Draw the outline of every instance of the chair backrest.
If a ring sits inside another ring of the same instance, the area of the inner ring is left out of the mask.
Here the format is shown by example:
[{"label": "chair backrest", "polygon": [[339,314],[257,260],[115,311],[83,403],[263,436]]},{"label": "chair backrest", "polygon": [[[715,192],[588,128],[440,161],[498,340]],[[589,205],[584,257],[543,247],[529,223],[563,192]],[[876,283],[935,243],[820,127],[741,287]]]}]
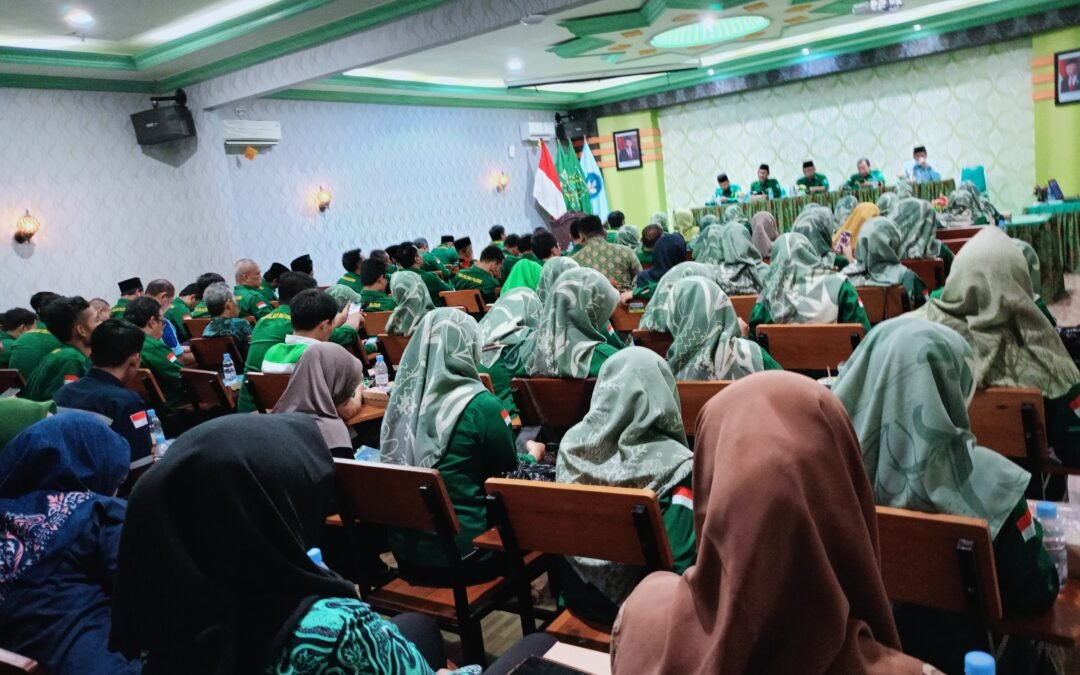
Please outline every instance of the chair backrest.
[{"label": "chair backrest", "polygon": [[338,503],[343,519],[419,531],[433,534],[437,532],[436,514],[443,514],[455,534],[461,530],[444,483],[438,470],[335,458],[335,477],[338,494]]},{"label": "chair backrest", "polygon": [[131,382],[128,383],[127,388],[139,394],[149,407],[160,410],[164,406],[165,398],[155,377],[152,371],[146,368],[141,368]]},{"label": "chair backrest", "polygon": [[199,337],[201,338],[206,328],[210,321],[208,318],[192,318],[190,319],[183,319],[184,327],[193,338]]},{"label": "chair backrest", "polygon": [[573,426],[584,419],[590,407],[592,393],[596,383],[595,379],[578,380],[555,378],[514,378],[511,382],[511,389],[514,395],[523,427],[541,426],[558,438]]},{"label": "chair backrest", "polygon": [[637,330],[647,305],[647,301],[635,300],[631,300],[629,306],[619,303],[611,317],[611,324],[615,331],[622,333],[628,333]]},{"label": "chair backrest", "polygon": [[757,326],[757,340],[782,367],[788,370],[836,370],[837,365],[849,358],[865,334],[863,324],[768,324]]},{"label": "chair backrest", "polygon": [[714,396],[732,383],[729,379],[721,381],[677,381],[677,387],[681,406],[682,416],[685,432],[688,437],[694,436],[697,418],[705,404]]},{"label": "chair backrest", "polygon": [[249,388],[257,411],[261,413],[271,413],[288,386],[291,376],[287,373],[268,373],[254,372],[245,374],[244,378]]},{"label": "chair backrest", "polygon": [[984,165],[978,165],[973,167],[963,167],[961,173],[961,182],[966,181],[972,181],[980,191],[985,194],[987,189]]},{"label": "chair backrest", "polygon": [[181,380],[193,407],[197,410],[209,410],[217,408],[235,409],[236,405],[234,395],[225,387],[220,373],[216,371],[186,368],[182,368],[181,373]]},{"label": "chair backrest", "polygon": [[975,226],[971,227],[941,228],[936,229],[936,237],[940,240],[957,239],[970,238],[976,235],[985,228],[982,226]]},{"label": "chair backrest", "polygon": [[390,335],[383,333],[378,335],[379,342],[387,359],[392,366],[396,367],[400,362],[405,350],[409,343],[410,337],[406,336]]},{"label": "chair backrest", "polygon": [[940,287],[944,286],[945,282],[944,261],[938,257],[931,259],[906,259],[901,261],[903,265],[919,276],[929,291],[933,291]]},{"label": "chair backrest", "polygon": [[226,353],[230,354],[233,361],[236,372],[243,372],[245,363],[240,351],[232,336],[216,336],[212,337],[192,338],[189,343],[193,355],[200,368],[211,370],[218,370],[222,368],[223,358]]},{"label": "chair backrest", "polygon": [[976,391],[969,408],[971,428],[979,444],[1015,460],[1030,460],[1037,463],[1048,459],[1046,423],[1042,392],[1036,388],[1019,388],[992,387]]},{"label": "chair backrest", "polygon": [[16,369],[0,369],[0,394],[13,388],[21,391],[25,389],[26,383],[20,372]]},{"label": "chair backrest", "polygon": [[909,299],[903,286],[898,285],[887,287],[876,287],[866,286],[856,288],[857,293],[871,324],[876,324],[888,319],[896,317],[911,309]]},{"label": "chair backrest", "polygon": [[447,307],[458,306],[463,307],[465,311],[471,314],[483,314],[485,305],[483,298],[479,290],[475,289],[467,289],[463,290],[445,291],[440,292],[440,296]]},{"label": "chair backrest", "polygon": [[961,613],[980,613],[988,620],[995,621],[1001,618],[1002,610],[991,537],[986,520],[947,515],[931,514],[879,506],[876,511],[881,555],[882,577],[890,600]]},{"label": "chair backrest", "polygon": [[44,675],[44,669],[34,660],[16,653],[2,649],[0,649],[0,675],[24,675],[31,674]]},{"label": "chair backrest", "polygon": [[673,341],[673,338],[670,333],[637,329],[631,333],[635,345],[647,348],[653,351],[666,360],[668,351]]},{"label": "chair backrest", "polygon": [[519,550],[570,556],[579,556],[663,570],[671,569],[673,559],[656,494],[651,490],[605,487],[493,478],[486,481],[485,488],[489,496],[489,514],[492,501],[500,503],[507,522],[499,523],[501,533],[508,525]]},{"label": "chair backrest", "polygon": [[971,238],[959,238],[957,239],[951,239],[941,240],[954,255],[960,252],[961,249]]},{"label": "chair backrest", "polygon": [[737,295],[733,296],[728,296],[738,317],[749,323],[750,318],[753,308],[757,302],[758,296],[754,295]]},{"label": "chair backrest", "polygon": [[383,312],[366,312],[364,315],[365,322],[364,329],[368,336],[376,336],[385,332],[387,322],[393,312],[387,311]]}]

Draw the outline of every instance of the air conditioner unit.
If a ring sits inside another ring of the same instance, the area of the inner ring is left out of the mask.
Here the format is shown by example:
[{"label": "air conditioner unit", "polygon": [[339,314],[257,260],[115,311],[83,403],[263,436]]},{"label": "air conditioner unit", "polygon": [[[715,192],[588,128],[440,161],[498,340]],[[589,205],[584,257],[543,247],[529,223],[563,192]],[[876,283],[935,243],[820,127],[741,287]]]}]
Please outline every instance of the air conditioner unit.
[{"label": "air conditioner unit", "polygon": [[555,122],[528,121],[521,124],[522,141],[533,141],[551,139],[555,137]]},{"label": "air conditioner unit", "polygon": [[271,146],[279,144],[282,138],[280,121],[260,121],[241,119],[234,120],[223,120],[223,131],[225,146]]}]

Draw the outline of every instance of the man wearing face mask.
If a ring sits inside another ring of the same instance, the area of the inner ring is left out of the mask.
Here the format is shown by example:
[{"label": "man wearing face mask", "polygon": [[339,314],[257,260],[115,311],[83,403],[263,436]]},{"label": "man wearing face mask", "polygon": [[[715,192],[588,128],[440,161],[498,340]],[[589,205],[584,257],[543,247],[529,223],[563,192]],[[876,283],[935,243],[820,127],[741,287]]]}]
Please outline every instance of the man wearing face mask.
[{"label": "man wearing face mask", "polygon": [[913,162],[909,167],[907,171],[908,178],[917,183],[928,183],[941,181],[941,175],[930,166],[927,159],[927,151],[925,146],[920,145],[914,148],[913,155]]}]

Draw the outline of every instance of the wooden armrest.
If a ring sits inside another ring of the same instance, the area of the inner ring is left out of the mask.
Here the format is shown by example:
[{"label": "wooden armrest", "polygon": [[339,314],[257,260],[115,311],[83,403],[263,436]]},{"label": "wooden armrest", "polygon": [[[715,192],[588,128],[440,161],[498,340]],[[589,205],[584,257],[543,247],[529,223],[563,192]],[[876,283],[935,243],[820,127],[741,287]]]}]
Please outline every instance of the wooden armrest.
[{"label": "wooden armrest", "polygon": [[473,539],[473,544],[477,549],[503,552],[504,548],[497,528],[491,528]]}]

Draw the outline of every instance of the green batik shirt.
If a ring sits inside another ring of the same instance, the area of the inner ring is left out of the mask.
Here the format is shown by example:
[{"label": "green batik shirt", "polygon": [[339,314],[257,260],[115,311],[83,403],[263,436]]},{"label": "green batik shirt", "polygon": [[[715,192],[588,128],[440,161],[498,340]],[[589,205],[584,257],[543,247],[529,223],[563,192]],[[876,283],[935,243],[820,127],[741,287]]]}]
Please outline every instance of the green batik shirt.
[{"label": "green batik shirt", "polygon": [[45,328],[36,328],[26,332],[17,339],[11,348],[9,367],[18,370],[24,379],[28,381],[36,368],[48,354],[62,346],[61,342]]},{"label": "green batik shirt", "polygon": [[375,312],[391,311],[396,307],[396,303],[393,297],[381,291],[371,290],[362,290],[360,294],[361,296],[361,303],[364,311]]},{"label": "green batik shirt", "polygon": [[29,378],[23,396],[27,399],[40,402],[51,400],[56,392],[61,387],[86,375],[92,366],[89,358],[78,349],[69,345],[62,345],[45,356]]},{"label": "green batik shirt", "polygon": [[754,181],[750,187],[750,195],[756,195],[762,194],[771,199],[779,199],[782,195],[782,191],[778,180],[770,178],[763,183],[760,181]]},{"label": "green batik shirt", "polygon": [[[841,286],[837,298],[838,314],[836,323],[860,323],[868,333],[871,326],[860,299],[856,290],[846,279]],[[755,334],[757,325],[773,324],[773,318],[770,311],[759,301],[752,309],[749,323],[751,336]]]},{"label": "green batik shirt", "polygon": [[504,251],[504,261],[502,265],[502,278],[507,279],[513,267],[521,258],[518,256],[508,253]]},{"label": "green batik shirt", "polygon": [[238,305],[240,317],[252,316],[258,319],[270,313],[273,309],[272,305],[266,301],[260,290],[244,286],[238,285],[234,287],[234,296]]},{"label": "green batik shirt", "polygon": [[[886,184],[884,177],[879,170],[873,169],[868,177],[864,178],[858,173],[853,174],[846,183],[845,187],[850,190],[856,190],[866,188],[877,188],[882,187]],[[869,183],[866,186],[862,185],[863,182]]]},{"label": "green batik shirt", "polygon": [[441,274],[444,281],[450,279],[451,273],[439,258],[429,251],[422,254],[422,263],[420,269],[423,271]]},{"label": "green batik shirt", "polygon": [[459,259],[455,248],[452,245],[448,247],[440,246],[430,251],[444,266],[453,266],[459,264]]},{"label": "green batik shirt", "polygon": [[206,301],[200,300],[192,311],[190,316],[193,318],[211,318],[205,302]]},{"label": "green batik shirt", "polygon": [[179,298],[175,298],[170,307],[164,312],[164,318],[172,324],[176,332],[179,341],[184,342],[191,338],[190,334],[183,323],[184,319],[188,319],[192,318],[190,308]]},{"label": "green batik shirt", "polygon": [[363,293],[363,286],[359,276],[354,273],[346,273],[336,281],[336,284],[345,286],[358,293]]},{"label": "green batik shirt", "polygon": [[635,252],[628,247],[616,244],[611,244],[601,237],[597,236],[587,240],[584,248],[573,256],[579,265],[597,270],[613,283],[620,292],[632,290],[637,276],[641,271],[641,265]]},{"label": "green batik shirt", "polygon": [[466,270],[460,270],[453,278],[453,285],[456,290],[478,289],[486,303],[494,303],[497,299],[497,290],[500,285],[500,281],[480,267],[474,266]]},{"label": "green batik shirt", "polygon": [[141,353],[143,367],[151,370],[165,398],[165,407],[169,410],[174,410],[187,402],[181,379],[182,366],[176,354],[159,339],[146,335],[144,341]]},{"label": "green batik shirt", "polygon": [[453,291],[454,287],[438,278],[435,274],[420,270],[415,267],[400,271],[419,274],[424,283],[427,288],[433,304],[437,307],[444,305],[440,293],[444,291]]},{"label": "green batik shirt", "polygon": [[259,290],[269,304],[277,300],[275,289],[269,282],[264,279],[261,281]]},{"label": "green batik shirt", "polygon": [[814,177],[809,179],[802,177],[796,181],[796,185],[805,187],[808,191],[812,188],[818,187],[823,188],[827,192],[829,189],[829,183],[827,177],[819,173],[815,173]]},{"label": "green batik shirt", "polygon": [[117,318],[115,319],[123,318],[123,314],[125,309],[130,302],[129,298],[120,297],[110,311],[110,318]]},{"label": "green batik shirt", "polygon": [[16,340],[16,338],[6,332],[0,332],[0,346],[3,346],[0,350],[0,368],[7,368],[10,361],[12,348]]}]

